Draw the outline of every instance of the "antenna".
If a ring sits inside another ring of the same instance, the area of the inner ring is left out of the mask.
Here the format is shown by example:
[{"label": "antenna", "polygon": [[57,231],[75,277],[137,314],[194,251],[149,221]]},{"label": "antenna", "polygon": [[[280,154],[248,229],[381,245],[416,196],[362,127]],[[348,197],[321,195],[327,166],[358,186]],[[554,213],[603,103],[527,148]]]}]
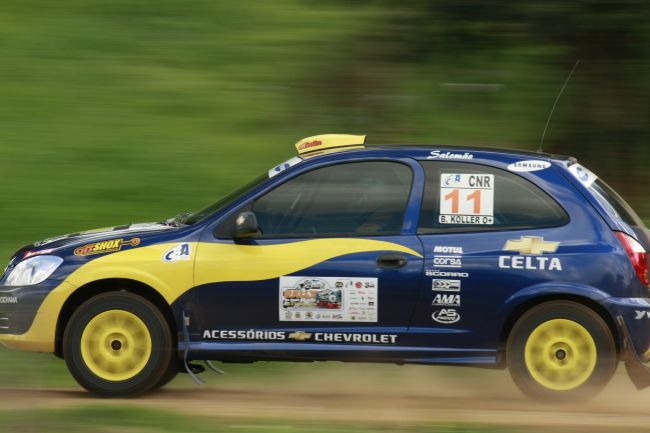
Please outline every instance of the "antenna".
[{"label": "antenna", "polygon": [[564,90],[580,62],[579,58],[575,63],[572,69],[566,79],[564,83],[559,91],[557,96],[552,107],[548,117],[541,137],[539,146],[538,153],[543,153],[543,143],[550,121],[555,109],[558,102]]}]

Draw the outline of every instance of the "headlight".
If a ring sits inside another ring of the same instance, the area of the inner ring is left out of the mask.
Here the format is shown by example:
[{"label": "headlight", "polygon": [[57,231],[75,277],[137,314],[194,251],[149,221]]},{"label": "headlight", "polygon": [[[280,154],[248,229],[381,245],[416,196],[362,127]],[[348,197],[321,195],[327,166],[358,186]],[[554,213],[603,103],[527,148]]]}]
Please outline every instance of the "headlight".
[{"label": "headlight", "polygon": [[16,265],[10,272],[6,281],[6,286],[21,286],[38,284],[48,278],[60,265],[64,260],[57,256],[46,255],[44,256],[38,256],[26,259]]}]

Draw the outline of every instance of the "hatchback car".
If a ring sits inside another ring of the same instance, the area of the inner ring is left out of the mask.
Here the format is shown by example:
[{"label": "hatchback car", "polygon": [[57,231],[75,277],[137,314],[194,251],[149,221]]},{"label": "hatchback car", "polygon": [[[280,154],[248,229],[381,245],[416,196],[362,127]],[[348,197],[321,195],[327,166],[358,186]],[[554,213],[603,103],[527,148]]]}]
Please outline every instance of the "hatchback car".
[{"label": "hatchback car", "polygon": [[330,360],[509,368],[514,381],[525,394],[541,399],[588,398],[606,385],[620,360],[624,360],[637,387],[646,387],[650,312],[647,250],[650,239],[641,220],[616,192],[573,158],[509,150],[431,146],[365,146],[365,136],[325,135],[303,139],[295,145],[299,154],[207,208],[159,223],[130,225],[57,237],[24,247],[15,254],[0,281],[0,341],[9,347],[54,353],[63,358],[75,379],[89,391],[104,396],[136,395],[166,384],[181,370],[195,376],[205,369],[196,362],[215,360],[225,362]]}]

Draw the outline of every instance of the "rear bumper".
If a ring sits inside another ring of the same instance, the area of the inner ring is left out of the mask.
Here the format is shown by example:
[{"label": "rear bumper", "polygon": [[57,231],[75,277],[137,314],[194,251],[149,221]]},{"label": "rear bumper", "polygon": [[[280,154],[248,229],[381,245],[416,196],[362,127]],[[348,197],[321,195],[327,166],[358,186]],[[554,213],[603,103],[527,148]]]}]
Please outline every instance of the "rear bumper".
[{"label": "rear bumper", "polygon": [[[650,299],[644,298],[608,298],[602,301],[603,305],[609,312],[619,328],[623,326],[628,338],[628,349],[634,349],[634,354],[645,362],[650,360]],[[620,341],[619,342],[621,349],[625,348],[624,335],[619,332]]]},{"label": "rear bumper", "polygon": [[639,390],[650,386],[650,366],[648,362],[650,358],[650,302],[645,298],[612,298],[607,300],[605,304],[616,319],[616,324],[618,328],[620,337],[621,359],[625,364],[630,379]]}]

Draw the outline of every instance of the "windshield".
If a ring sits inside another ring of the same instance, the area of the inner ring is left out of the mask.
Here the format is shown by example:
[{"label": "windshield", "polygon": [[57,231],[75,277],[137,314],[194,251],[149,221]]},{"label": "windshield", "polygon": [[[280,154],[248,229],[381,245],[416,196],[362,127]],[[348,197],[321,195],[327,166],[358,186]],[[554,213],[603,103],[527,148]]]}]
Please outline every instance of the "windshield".
[{"label": "windshield", "polygon": [[190,214],[182,219],[180,223],[188,225],[192,225],[213,214],[223,207],[240,197],[269,178],[268,174],[265,173],[254,179],[248,183],[223,197],[219,200],[199,211]]}]

